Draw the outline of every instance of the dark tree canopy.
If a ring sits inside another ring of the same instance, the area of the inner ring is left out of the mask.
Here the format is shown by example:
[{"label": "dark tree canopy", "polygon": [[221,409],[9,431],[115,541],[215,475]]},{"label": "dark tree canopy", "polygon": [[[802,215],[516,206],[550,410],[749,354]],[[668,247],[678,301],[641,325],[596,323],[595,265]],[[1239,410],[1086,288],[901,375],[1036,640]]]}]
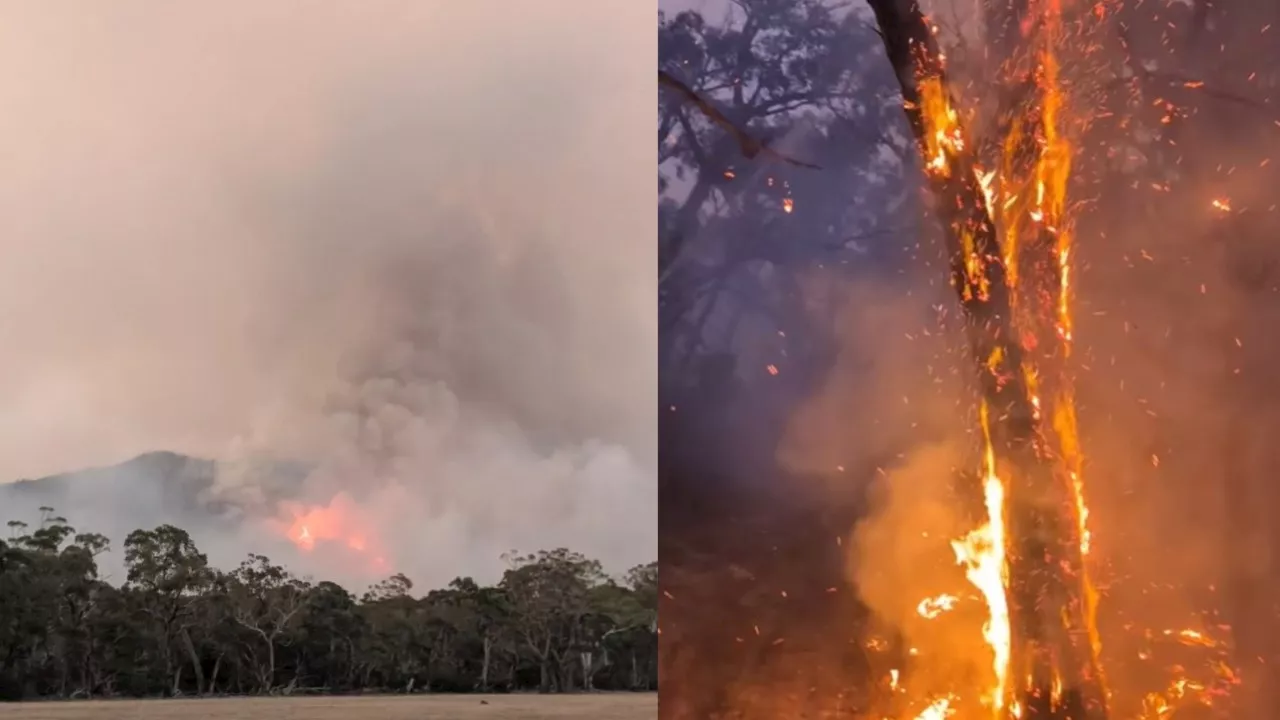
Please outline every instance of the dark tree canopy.
[{"label": "dark tree canopy", "polygon": [[110,546],[105,536],[78,533],[48,507],[37,523],[9,522],[10,538],[0,541],[0,699],[384,691],[505,691],[654,690],[657,683],[657,563],[634,568],[618,581],[605,575],[598,562],[566,549],[511,556],[509,568],[497,586],[483,586],[470,578],[457,578],[446,587],[417,595],[410,579],[397,573],[358,596],[336,583],[299,578],[263,555],[251,554],[231,572],[212,567],[185,530],[169,525],[132,532],[124,542],[127,580],[118,587],[99,578],[96,557]]},{"label": "dark tree canopy", "polygon": [[708,389],[731,376],[763,377],[771,365],[779,371],[769,383],[783,403],[807,393],[832,359],[834,314],[846,303],[833,277],[900,266],[909,251],[894,233],[916,220],[909,176],[915,171],[892,72],[883,61],[880,40],[864,18],[823,0],[742,0],[727,19],[707,18],[695,12],[658,16],[659,70],[673,80],[661,84],[658,101],[660,389],[663,405],[689,405],[691,388]]}]

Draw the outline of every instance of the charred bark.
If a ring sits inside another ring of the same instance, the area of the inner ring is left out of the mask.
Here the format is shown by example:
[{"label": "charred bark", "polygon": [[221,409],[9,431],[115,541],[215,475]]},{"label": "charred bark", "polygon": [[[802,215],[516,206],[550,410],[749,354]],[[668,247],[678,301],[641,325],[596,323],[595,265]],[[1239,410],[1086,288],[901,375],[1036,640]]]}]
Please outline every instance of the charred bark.
[{"label": "charred bark", "polygon": [[[1082,563],[1076,529],[1065,510],[1073,500],[1045,440],[1036,398],[1025,373],[1030,351],[1042,355],[1046,349],[1027,350],[1018,332],[1015,316],[1015,300],[992,208],[981,185],[977,153],[968,137],[946,151],[945,167],[927,173],[944,233],[952,283],[960,297],[973,359],[978,370],[980,395],[989,409],[991,441],[1006,484],[1009,534],[1009,595],[1014,647],[1010,675],[1025,717],[1061,720],[1095,720],[1106,717],[1105,694],[1089,649],[1079,573]],[[930,161],[933,128],[927,114],[926,84],[941,90],[948,105],[954,107],[942,55],[917,0],[870,0],[890,62],[898,79],[911,130]],[[1009,48],[1020,18],[995,22],[1000,47]],[[1033,92],[1017,92],[1013,108],[1001,108],[1001,116],[1026,115]]]}]

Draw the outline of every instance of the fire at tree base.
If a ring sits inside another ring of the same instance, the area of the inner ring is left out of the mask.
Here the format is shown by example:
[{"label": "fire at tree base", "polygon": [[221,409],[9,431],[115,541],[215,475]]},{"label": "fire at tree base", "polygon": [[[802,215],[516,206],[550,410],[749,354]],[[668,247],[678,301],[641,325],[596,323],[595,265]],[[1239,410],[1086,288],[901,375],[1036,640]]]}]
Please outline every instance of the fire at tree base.
[{"label": "fire at tree base", "polygon": [[[1062,100],[1053,42],[1060,9],[1052,3],[1033,24],[1043,29],[1030,69],[1016,86],[1035,89],[1005,113],[1011,120],[1001,139],[1004,156],[990,172],[984,169],[954,101],[935,34],[915,0],[870,0],[889,58],[899,81],[907,117],[921,150],[950,261],[952,283],[961,301],[979,384],[984,450],[985,525],[954,547],[971,583],[982,591],[990,614],[983,634],[994,655],[994,686],[983,695],[995,717],[1102,720],[1109,716],[1096,622],[1096,596],[1085,566],[1088,542],[1072,384],[1064,360],[1071,355],[1071,234],[1064,208],[1071,153],[1059,129]],[[917,717],[950,716],[947,703],[935,703]]]}]

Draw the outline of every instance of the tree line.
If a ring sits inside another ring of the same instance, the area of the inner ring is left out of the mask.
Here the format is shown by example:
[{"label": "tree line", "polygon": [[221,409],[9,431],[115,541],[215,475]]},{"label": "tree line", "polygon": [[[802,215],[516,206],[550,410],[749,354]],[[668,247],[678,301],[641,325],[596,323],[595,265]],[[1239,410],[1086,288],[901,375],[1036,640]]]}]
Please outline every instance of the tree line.
[{"label": "tree line", "polygon": [[185,530],[169,525],[131,532],[123,543],[126,578],[118,587],[100,578],[97,558],[110,547],[108,539],[96,533],[79,533],[47,507],[36,526],[10,521],[10,538],[0,541],[0,699],[386,691],[405,692],[653,690],[657,687],[657,562],[635,567],[619,580],[606,576],[599,562],[565,548],[507,557],[510,566],[496,585],[484,587],[470,578],[456,578],[445,588],[415,595],[410,579],[397,573],[357,595],[334,582],[301,579],[263,555],[251,554],[233,571],[215,569]]}]

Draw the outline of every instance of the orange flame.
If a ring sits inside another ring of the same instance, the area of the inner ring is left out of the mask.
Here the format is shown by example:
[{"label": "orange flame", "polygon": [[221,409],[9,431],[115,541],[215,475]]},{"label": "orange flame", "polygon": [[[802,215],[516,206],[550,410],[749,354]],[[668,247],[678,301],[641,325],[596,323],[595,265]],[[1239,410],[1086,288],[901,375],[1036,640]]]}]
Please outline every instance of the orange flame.
[{"label": "orange flame", "polygon": [[[1000,145],[994,170],[984,170],[968,146],[961,121],[940,76],[920,77],[918,83],[925,171],[934,179],[967,180],[963,174],[973,173],[984,210],[996,228],[1014,326],[1026,352],[1021,362],[1009,370],[1020,374],[1037,427],[1036,445],[1056,460],[1055,476],[1062,482],[1064,512],[1069,518],[1078,555],[1065,561],[1082,597],[1079,614],[1064,610],[1062,619],[1069,633],[1087,638],[1086,652],[1104,705],[1112,704],[1101,662],[1101,645],[1097,622],[1099,593],[1092,576],[1093,542],[1084,482],[1084,456],[1077,423],[1074,381],[1070,367],[1075,339],[1073,309],[1076,253],[1068,200],[1073,151],[1065,124],[1067,96],[1057,52],[1067,45],[1059,0],[1039,4],[1041,25],[1026,17],[1023,32],[1034,35],[1034,76],[1037,86],[1034,114],[1014,118]],[[994,681],[982,691],[982,702],[996,718],[1020,718],[1024,710],[1012,688],[1030,679],[1011,678],[1012,641],[1007,563],[1006,498],[1014,477],[999,477],[996,452],[991,441],[987,404],[980,407],[984,446],[982,490],[987,517],[980,526],[951,543],[957,560],[986,603],[987,617],[981,633],[991,649]],[[1174,666],[1167,689],[1139,696],[1143,720],[1169,717],[1180,705],[1208,705],[1242,681],[1227,660],[1230,645],[1198,630],[1165,630],[1163,636],[1182,645],[1219,652],[1212,681],[1188,679],[1182,666]],[[959,227],[963,300],[986,300],[991,286],[986,274],[991,259],[978,255],[972,229]],[[919,699],[926,705],[915,720],[935,720],[958,714],[960,695],[939,696],[935,693]],[[952,594],[923,599],[915,608],[917,616],[932,621],[951,608]],[[1056,704],[1065,691],[1063,672],[1055,658],[1050,692]],[[987,370],[996,376],[1005,371],[1007,356],[998,347],[988,359]],[[1229,198],[1212,198],[1211,207],[1222,215],[1232,212]],[[892,688],[902,693],[895,670]]]},{"label": "orange flame", "polygon": [[[1074,240],[1067,215],[1067,198],[1073,150],[1063,130],[1062,119],[1066,105],[1055,48],[1063,33],[1058,2],[1045,3],[1043,31],[1037,40],[1038,118],[1015,119],[1002,141],[998,170],[973,169],[986,211],[998,229],[1014,321],[1026,338],[1028,355],[1018,367],[1036,420],[1048,412],[1051,427],[1041,432],[1058,444],[1061,475],[1068,485],[1071,513],[1082,562],[1079,571],[1083,598],[1083,617],[1093,668],[1101,679],[1100,640],[1096,625],[1098,594],[1083,562],[1092,546],[1083,483],[1083,456],[1077,430],[1073,388],[1068,368],[1058,364],[1070,358],[1075,334],[1072,313]],[[997,471],[988,422],[988,406],[980,407],[984,444],[983,493],[987,514],[986,523],[951,544],[970,582],[981,591],[989,613],[982,633],[992,650],[995,683],[982,698],[998,717],[1007,709],[1017,716],[1019,707],[1009,704],[1008,691],[1012,645],[1007,588],[1005,509],[1006,486]],[[923,134],[926,171],[936,177],[953,178],[966,150],[963,128],[940,77],[924,77],[919,80],[921,114],[927,126]],[[978,255],[969,229],[960,228],[967,299],[985,299],[990,287],[984,258]],[[1024,245],[1039,238],[1047,242],[1054,259],[1051,287],[1045,287],[1045,278],[1020,278],[1020,252]],[[1056,366],[1040,368],[1038,355],[1030,351],[1050,341],[1040,329],[1057,341]],[[1025,171],[1018,168],[1031,140],[1034,164]],[[927,600],[918,607],[918,614],[931,618],[932,609]],[[1005,358],[992,355],[988,367],[993,373]],[[1035,301],[1041,292],[1054,300],[1046,308]],[[1042,384],[1053,391],[1041,397]]]},{"label": "orange flame", "polygon": [[944,720],[955,713],[951,706],[953,698],[949,697],[944,697],[936,700],[927,707],[917,716],[916,720]]},{"label": "orange flame", "polygon": [[387,563],[375,530],[376,525],[346,492],[336,494],[326,505],[305,505],[297,503],[287,503],[281,508],[287,519],[275,522],[276,529],[304,553],[310,553],[317,550],[338,555],[356,555],[373,570],[383,573],[387,568]]},{"label": "orange flame", "polygon": [[982,594],[987,604],[989,617],[983,628],[983,635],[993,652],[992,666],[995,678],[994,684],[984,697],[984,701],[998,715],[1005,705],[1009,666],[1012,648],[1012,637],[1006,588],[1008,583],[1004,509],[1005,488],[996,471],[995,453],[991,443],[987,405],[982,403],[980,413],[984,442],[984,499],[988,517],[986,523],[952,544],[957,560],[965,569],[966,577]]}]

